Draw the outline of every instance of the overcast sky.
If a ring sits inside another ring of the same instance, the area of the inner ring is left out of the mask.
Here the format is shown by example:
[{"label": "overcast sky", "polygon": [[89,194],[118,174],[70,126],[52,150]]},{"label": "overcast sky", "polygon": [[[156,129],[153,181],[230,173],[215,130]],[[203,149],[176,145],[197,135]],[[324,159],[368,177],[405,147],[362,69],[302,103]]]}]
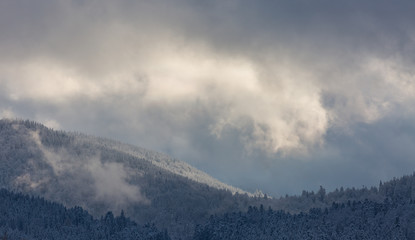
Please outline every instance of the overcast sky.
[{"label": "overcast sky", "polygon": [[55,129],[78,131],[119,140],[165,153],[185,161],[227,183],[251,191],[260,189],[274,196],[300,194],[302,190],[318,190],[320,185],[327,188],[372,186],[390,178],[412,173],[415,169],[415,1],[360,0],[340,1],[318,0],[255,1],[247,0],[156,0],[146,1],[124,0],[1,0],[0,5],[0,117],[33,119]]}]

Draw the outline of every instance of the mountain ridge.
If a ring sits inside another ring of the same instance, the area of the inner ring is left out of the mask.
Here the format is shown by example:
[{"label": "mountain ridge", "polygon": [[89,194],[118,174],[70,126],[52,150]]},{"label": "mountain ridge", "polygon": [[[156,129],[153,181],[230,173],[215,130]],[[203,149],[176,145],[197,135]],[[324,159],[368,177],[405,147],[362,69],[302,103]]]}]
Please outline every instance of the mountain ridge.
[{"label": "mountain ridge", "polygon": [[265,196],[251,196],[246,193],[232,192],[231,189],[213,187],[190,179],[186,174],[195,172],[185,164],[175,165],[178,161],[160,153],[155,154],[137,147],[106,139],[94,137],[83,134],[52,130],[39,123],[27,120],[4,120],[0,121],[0,188],[11,190],[45,198],[68,207],[80,206],[96,218],[110,211],[118,215],[123,209],[130,218],[139,224],[154,223],[158,229],[167,229],[172,239],[191,239],[195,228],[209,220],[211,216],[219,216],[229,213],[245,212],[252,206],[281,210],[294,214],[300,214],[314,208],[322,209],[331,207],[333,202],[340,204],[367,199],[375,203],[381,203],[387,199],[397,202],[415,199],[415,174],[398,178],[382,183],[377,187],[355,189],[355,188],[338,189],[328,193],[321,185],[319,191],[303,191],[301,195],[272,198]]},{"label": "mountain ridge", "polygon": [[187,178],[194,181],[205,184],[218,189],[228,190],[235,194],[235,193],[242,194],[246,194],[252,197],[257,195],[222,182],[216,179],[204,172],[183,161],[173,158],[166,154],[159,152],[150,150],[130,144],[106,138],[93,136],[80,133],[71,132],[67,132],[67,134],[73,135],[86,141],[94,140],[96,144],[100,145],[124,152],[133,156],[139,158],[149,161],[157,166],[173,173]]},{"label": "mountain ridge", "polygon": [[94,137],[83,134],[52,130],[37,122],[26,120],[17,120],[1,119],[0,124],[0,187],[37,196],[63,204],[68,207],[80,206],[89,211],[93,216],[98,217],[109,211],[119,213],[123,208],[133,220],[140,224],[154,222],[160,230],[166,228],[172,233],[172,238],[189,238],[191,233],[187,230],[204,221],[212,214],[220,214],[227,211],[245,210],[257,197],[212,179],[189,165],[161,154],[106,139]]}]

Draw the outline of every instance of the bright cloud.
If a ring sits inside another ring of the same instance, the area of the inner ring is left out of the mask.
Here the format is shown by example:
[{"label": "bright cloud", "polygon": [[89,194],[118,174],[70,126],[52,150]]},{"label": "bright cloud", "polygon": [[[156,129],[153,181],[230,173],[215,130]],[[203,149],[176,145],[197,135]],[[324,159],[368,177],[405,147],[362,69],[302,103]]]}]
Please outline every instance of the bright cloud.
[{"label": "bright cloud", "polygon": [[[51,60],[38,60],[21,64],[17,66],[3,66],[0,71],[5,80],[2,84],[7,90],[10,99],[16,101],[23,99],[53,102],[57,105],[70,102],[82,96],[92,99],[100,99],[109,96],[121,96],[128,94],[132,96],[130,100],[139,103],[140,107],[149,108],[159,105],[174,108],[178,106],[198,102],[217,114],[211,124],[211,132],[220,138],[223,128],[233,128],[244,132],[244,141],[248,149],[257,148],[271,152],[304,148],[311,144],[321,142],[328,123],[326,112],[320,102],[319,90],[311,81],[309,74],[301,70],[297,66],[271,65],[266,70],[249,58],[224,55],[212,49],[190,44],[185,49],[171,43],[159,43],[160,49],[148,52],[145,57],[134,59],[135,64],[124,67],[116,67],[106,70],[106,77],[101,74],[91,75],[83,74],[81,70],[56,63]],[[243,129],[253,128],[248,133]]]}]

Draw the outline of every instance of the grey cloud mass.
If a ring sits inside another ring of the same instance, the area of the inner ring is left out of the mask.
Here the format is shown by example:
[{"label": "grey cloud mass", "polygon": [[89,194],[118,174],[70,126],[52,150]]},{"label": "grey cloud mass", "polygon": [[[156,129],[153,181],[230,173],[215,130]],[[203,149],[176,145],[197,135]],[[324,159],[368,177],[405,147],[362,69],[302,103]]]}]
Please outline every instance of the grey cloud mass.
[{"label": "grey cloud mass", "polygon": [[317,189],[321,185],[329,187],[372,185],[388,178],[412,172],[415,166],[413,150],[414,139],[415,67],[415,30],[413,26],[415,5],[412,1],[283,1],[255,1],[239,0],[211,1],[163,0],[147,1],[49,1],[4,0],[0,4],[0,116],[34,119],[54,128],[79,131],[112,138],[167,153],[191,164],[226,182],[248,190],[262,189],[274,195]]}]

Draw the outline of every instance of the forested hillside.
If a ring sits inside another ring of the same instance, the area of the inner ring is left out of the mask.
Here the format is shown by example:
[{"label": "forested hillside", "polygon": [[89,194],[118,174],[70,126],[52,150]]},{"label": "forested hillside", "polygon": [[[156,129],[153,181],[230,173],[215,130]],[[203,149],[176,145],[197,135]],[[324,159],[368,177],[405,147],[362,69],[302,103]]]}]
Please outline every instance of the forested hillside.
[{"label": "forested hillside", "polygon": [[301,196],[289,196],[276,200],[270,200],[273,206],[277,206],[279,210],[275,210],[269,207],[265,208],[262,204],[259,208],[250,206],[248,212],[236,212],[219,215],[212,215],[207,223],[198,226],[194,236],[194,240],[223,239],[355,239],[383,239],[387,240],[392,239],[415,239],[415,173],[383,183],[381,181],[378,187],[355,189],[345,189],[341,188],[327,194],[322,186],[317,193],[304,191]]},{"label": "forested hillside", "polygon": [[[370,190],[365,188],[357,189],[337,190],[326,195],[322,187],[317,194],[304,192],[301,197],[289,197],[279,200],[287,204],[291,199],[293,205],[301,203],[305,205],[327,204],[328,201],[333,200],[329,207],[313,208],[307,211],[293,214],[282,210],[276,211],[270,208],[266,209],[261,205],[259,208],[250,206],[248,212],[241,212],[227,213],[223,215],[211,216],[208,222],[197,227],[194,237],[195,240],[222,239],[357,239],[371,239],[375,240],[384,239],[415,239],[415,174],[394,179],[385,183],[380,183],[379,188],[372,187]],[[363,200],[350,200],[352,199],[365,199]]]},{"label": "forested hillside", "polygon": [[361,201],[368,200],[379,203],[383,203],[387,198],[396,202],[404,201],[405,202],[415,198],[415,173],[412,174],[393,179],[383,183],[381,181],[378,187],[373,186],[369,188],[365,187],[359,188],[345,188],[341,187],[331,192],[327,192],[321,185],[318,191],[303,191],[301,195],[295,196],[287,196],[274,200],[269,200],[265,202],[273,202],[268,206],[272,206],[275,209],[283,210],[294,213],[304,212],[312,208],[330,208],[333,202],[342,203],[346,203],[349,201]]},{"label": "forested hillside", "polygon": [[372,201],[366,200],[362,202],[355,201],[344,204],[333,203],[330,208],[320,209],[312,209],[307,213],[302,213],[293,215],[283,211],[274,211],[270,209],[266,210],[262,207],[258,208],[251,208],[245,213],[233,213],[220,216],[211,217],[208,223],[197,228],[194,238],[195,240],[234,239],[352,239],[371,239],[375,240],[406,239],[415,239],[415,204],[412,200],[406,203],[400,203],[388,200],[383,203],[376,203]]},{"label": "forested hillside", "polygon": [[[132,219],[140,224],[151,222],[161,229],[167,228],[173,239],[191,237],[195,224],[202,223],[212,214],[219,214],[231,211],[246,211],[249,205],[259,205],[258,198],[252,197],[240,190],[230,187],[202,174],[184,163],[177,160],[171,159],[162,154],[156,153],[105,139],[93,137],[78,133],[69,133],[50,129],[38,123],[31,121],[12,120],[2,119],[0,123],[0,187],[37,196],[63,204],[67,207],[80,206],[89,211],[93,216],[98,217],[109,211],[118,213],[123,209]],[[213,181],[212,185],[194,180],[201,179],[206,182]]]},{"label": "forested hillside", "polygon": [[68,209],[60,204],[47,201],[42,198],[14,193],[1,188],[0,193],[0,233],[1,239],[24,239],[29,240],[33,239],[46,240],[51,239],[58,240],[63,239],[92,240],[94,239],[99,240],[104,239],[113,240],[118,239],[122,240],[127,239],[166,240],[170,239],[166,231],[160,232],[152,225],[148,225],[140,226],[133,222],[121,212],[120,216],[115,217],[112,212],[109,212],[99,219],[95,219],[86,211],[79,207]]},{"label": "forested hillside", "polygon": [[[392,207],[388,206],[388,213],[394,214],[402,209],[411,209],[410,201],[415,198],[415,175],[406,176],[383,183],[376,187],[364,188],[340,188],[328,193],[323,187],[316,187],[316,191],[303,191],[301,195],[272,198],[262,195],[253,195],[219,182],[206,174],[189,166],[185,163],[162,154],[114,141],[82,134],[53,130],[33,121],[12,120],[2,119],[0,123],[0,187],[10,190],[41,197],[62,204],[68,208],[79,206],[86,210],[96,219],[110,211],[119,214],[123,208],[125,215],[139,224],[153,223],[159,229],[167,229],[171,239],[191,239],[197,224],[199,225],[197,237],[208,236],[199,233],[218,232],[216,221],[224,225],[246,223],[234,217],[239,213],[247,219],[263,204],[263,209],[272,208],[267,227],[273,225],[274,215],[283,214],[288,221],[309,228],[326,219],[334,220],[346,213],[352,216],[355,211],[350,210],[349,203],[362,204],[369,207],[385,204],[387,198]],[[319,209],[326,214],[313,218],[306,214],[311,209]],[[389,221],[390,218],[380,218],[380,215],[368,216],[367,221]],[[333,202],[345,208],[332,209]],[[298,218],[311,223],[305,226]],[[341,220],[353,222],[353,217]],[[325,234],[331,232],[331,229],[325,229]],[[253,224],[245,229],[255,228]],[[281,210],[285,212],[274,212]]]}]

